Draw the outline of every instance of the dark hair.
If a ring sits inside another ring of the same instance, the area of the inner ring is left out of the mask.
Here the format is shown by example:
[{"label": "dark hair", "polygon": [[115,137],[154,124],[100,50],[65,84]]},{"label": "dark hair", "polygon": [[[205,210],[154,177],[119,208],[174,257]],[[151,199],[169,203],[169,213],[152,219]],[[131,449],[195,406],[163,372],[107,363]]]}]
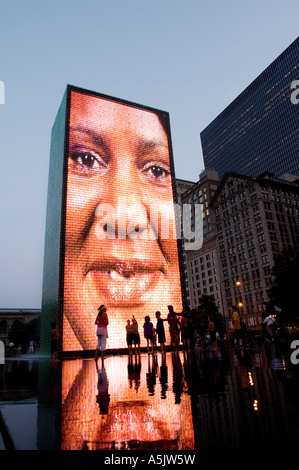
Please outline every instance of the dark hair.
[{"label": "dark hair", "polygon": [[161,112],[160,111],[157,115],[165,133],[168,135],[168,126],[169,122],[168,117],[165,113]]},{"label": "dark hair", "polygon": [[175,316],[175,311],[174,313],[173,306],[172,305],[168,305],[168,309],[171,316]]},{"label": "dark hair", "polygon": [[101,315],[104,309],[106,309],[106,307],[103,303],[99,308],[98,306],[98,315]]}]

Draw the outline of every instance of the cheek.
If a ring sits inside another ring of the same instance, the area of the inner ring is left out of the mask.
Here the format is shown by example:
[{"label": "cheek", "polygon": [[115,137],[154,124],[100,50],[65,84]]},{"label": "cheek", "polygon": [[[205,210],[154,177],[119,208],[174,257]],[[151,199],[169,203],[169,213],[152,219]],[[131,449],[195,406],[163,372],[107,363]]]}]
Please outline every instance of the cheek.
[{"label": "cheek", "polygon": [[94,219],[95,215],[96,205],[93,201],[92,193],[76,189],[70,186],[67,193],[66,216],[66,247],[75,246],[80,246],[85,237],[88,232],[88,228]]},{"label": "cheek", "polygon": [[149,205],[150,209],[150,219],[152,224],[157,230],[159,234],[159,239],[168,239],[175,240],[177,239],[175,211],[174,206],[172,200],[164,201],[160,199],[152,201]]},{"label": "cheek", "polygon": [[[163,253],[169,265],[173,267],[173,272],[177,270],[179,265],[178,258],[178,253],[177,240],[179,237],[177,233],[177,228],[180,229],[180,213],[175,214],[175,208],[172,200],[162,201],[159,198],[150,204],[150,214],[151,223],[155,228],[159,235],[159,238]],[[176,218],[177,217],[178,222],[176,225]]]},{"label": "cheek", "polygon": [[161,239],[161,246],[165,257],[168,263],[169,267],[171,267],[172,276],[177,270],[178,273],[179,268],[178,249],[177,244],[177,240],[175,239]]},{"label": "cheek", "polygon": [[72,208],[67,207],[66,220],[65,240],[66,242],[66,252],[76,250],[79,246],[82,239],[82,234],[84,231],[84,213],[81,211],[72,207]]},{"label": "cheek", "polygon": [[93,183],[93,185],[79,184],[71,175],[67,184],[67,211],[73,212],[76,211],[80,212],[84,211],[89,204],[94,198],[96,194],[96,187]]}]

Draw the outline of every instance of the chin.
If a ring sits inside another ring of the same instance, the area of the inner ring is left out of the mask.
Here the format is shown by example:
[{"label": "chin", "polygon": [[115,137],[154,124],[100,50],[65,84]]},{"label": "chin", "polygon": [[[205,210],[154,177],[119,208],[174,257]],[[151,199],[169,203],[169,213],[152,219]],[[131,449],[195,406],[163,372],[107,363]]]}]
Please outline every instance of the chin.
[{"label": "chin", "polygon": [[63,335],[63,347],[64,351],[94,350],[96,346],[96,334],[95,319],[98,311],[98,307],[104,303],[107,307],[107,313],[109,321],[108,330],[108,337],[106,345],[106,349],[112,349],[127,348],[125,327],[128,319],[134,315],[139,325],[139,332],[141,339],[141,346],[145,345],[143,335],[143,324],[145,315],[149,315],[153,323],[156,324],[155,313],[158,309],[161,313],[162,318],[166,318],[168,313],[168,305],[173,305],[175,311],[182,311],[181,290],[172,286],[179,286],[177,278],[173,275],[171,285],[166,278],[161,280],[155,288],[146,292],[141,296],[134,296],[130,291],[130,297],[118,299],[105,296],[97,289],[92,289],[89,283],[83,283],[83,287],[79,288],[72,287],[72,290],[66,290],[66,292],[74,292],[76,296],[68,296],[65,300]]}]

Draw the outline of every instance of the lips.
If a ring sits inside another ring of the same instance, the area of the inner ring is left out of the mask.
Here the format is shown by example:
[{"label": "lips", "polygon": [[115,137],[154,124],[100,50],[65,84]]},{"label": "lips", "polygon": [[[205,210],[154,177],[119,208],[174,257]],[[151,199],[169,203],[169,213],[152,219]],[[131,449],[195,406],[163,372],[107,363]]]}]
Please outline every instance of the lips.
[{"label": "lips", "polygon": [[90,287],[94,289],[99,293],[102,300],[106,302],[111,306],[136,306],[144,302],[145,298],[159,282],[160,278],[164,275],[165,270],[162,262],[145,259],[134,259],[125,260],[117,258],[108,259],[106,258],[92,263],[88,268],[86,277],[90,283]]}]

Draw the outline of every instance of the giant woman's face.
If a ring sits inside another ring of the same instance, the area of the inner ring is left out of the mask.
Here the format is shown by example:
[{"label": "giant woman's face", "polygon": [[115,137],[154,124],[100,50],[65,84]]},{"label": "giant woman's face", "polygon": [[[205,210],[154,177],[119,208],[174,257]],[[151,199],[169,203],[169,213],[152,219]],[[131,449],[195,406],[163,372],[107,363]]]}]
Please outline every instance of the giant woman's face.
[{"label": "giant woman's face", "polygon": [[174,214],[170,159],[167,136],[156,113],[73,91],[71,97],[66,213],[63,346],[64,350],[95,348],[94,323],[98,305],[106,304],[109,321],[109,332],[108,347],[125,347],[125,324],[133,313],[140,323],[148,313],[154,316],[155,310],[166,311],[169,303],[176,309],[181,309],[181,291]]}]

